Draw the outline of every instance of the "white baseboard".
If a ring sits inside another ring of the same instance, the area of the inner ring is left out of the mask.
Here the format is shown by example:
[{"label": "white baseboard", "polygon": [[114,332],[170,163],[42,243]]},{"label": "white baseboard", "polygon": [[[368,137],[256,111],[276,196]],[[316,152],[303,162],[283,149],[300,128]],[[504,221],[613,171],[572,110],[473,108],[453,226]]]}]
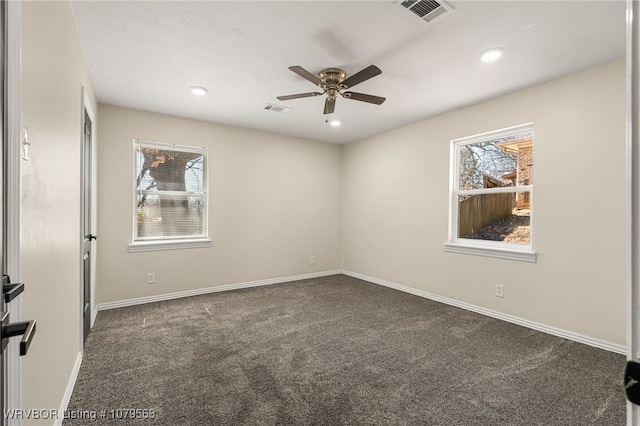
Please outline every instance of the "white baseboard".
[{"label": "white baseboard", "polygon": [[342,270],[338,269],[313,273],[284,277],[273,278],[233,284],[204,288],[151,296],[98,304],[96,311],[143,304],[180,298],[200,295],[224,291],[275,284],[280,283],[327,276],[341,274]]},{"label": "white baseboard", "polygon": [[110,309],[205,294],[274,284],[333,275],[342,274],[394,289],[428,299],[467,310],[532,329],[616,353],[627,354],[626,346],[594,338],[500,312],[434,294],[344,269],[342,270],[333,270],[307,274],[253,281],[205,288],[118,301],[98,304],[95,312]]},{"label": "white baseboard", "polygon": [[91,309],[91,323],[90,327],[93,328],[94,325],[96,320],[98,311],[98,307],[94,305]]},{"label": "white baseboard", "polygon": [[61,426],[64,419],[64,414],[67,409],[75,386],[82,362],[83,353],[80,350],[77,355],[75,363],[73,368],[62,400],[58,412],[58,418],[54,421],[54,426]]},{"label": "white baseboard", "polygon": [[342,274],[394,289],[446,304],[515,324],[546,333],[609,351],[622,354],[626,354],[627,350],[626,346],[598,339],[532,321],[496,311],[430,293],[391,282],[346,270],[342,270]]}]

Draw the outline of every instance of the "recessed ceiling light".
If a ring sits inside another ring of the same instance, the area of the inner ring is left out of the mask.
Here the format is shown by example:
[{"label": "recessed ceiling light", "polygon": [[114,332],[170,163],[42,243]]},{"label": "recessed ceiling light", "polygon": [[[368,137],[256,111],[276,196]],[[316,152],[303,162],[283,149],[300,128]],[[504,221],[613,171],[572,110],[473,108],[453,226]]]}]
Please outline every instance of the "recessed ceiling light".
[{"label": "recessed ceiling light", "polygon": [[502,50],[497,48],[495,48],[487,51],[482,54],[481,59],[484,62],[492,62],[498,59],[502,56]]},{"label": "recessed ceiling light", "polygon": [[342,123],[338,120],[333,120],[329,122],[330,125],[334,127],[340,126],[341,124]]},{"label": "recessed ceiling light", "polygon": [[194,94],[200,96],[202,96],[208,93],[208,91],[206,88],[199,86],[192,86],[191,88],[190,86],[190,91]]}]

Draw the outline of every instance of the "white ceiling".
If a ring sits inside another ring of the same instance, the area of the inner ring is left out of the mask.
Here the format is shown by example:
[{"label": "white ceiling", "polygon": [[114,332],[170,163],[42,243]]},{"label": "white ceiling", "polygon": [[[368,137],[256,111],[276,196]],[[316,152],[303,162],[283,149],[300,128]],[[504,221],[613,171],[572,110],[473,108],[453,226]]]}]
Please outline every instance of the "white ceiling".
[{"label": "white ceiling", "polygon": [[[624,57],[625,53],[625,0],[595,1],[448,1],[455,11],[429,24],[401,6],[401,1],[368,1],[71,1],[79,35],[99,102],[327,142],[343,144],[381,133],[477,102]],[[313,84],[287,69],[296,64],[315,74],[327,67],[340,67],[350,75],[372,64],[379,66],[382,74],[358,85],[354,91],[387,97],[381,106],[339,98],[333,116],[323,116],[324,98],[315,97],[279,102],[277,96],[317,90]],[[504,56],[491,65],[478,61],[481,53],[491,47],[503,48]],[[264,110],[267,103],[294,108],[286,114]],[[205,86],[210,93],[198,98],[188,90],[193,85]],[[328,118],[340,119],[343,125],[335,128],[324,122]]]}]

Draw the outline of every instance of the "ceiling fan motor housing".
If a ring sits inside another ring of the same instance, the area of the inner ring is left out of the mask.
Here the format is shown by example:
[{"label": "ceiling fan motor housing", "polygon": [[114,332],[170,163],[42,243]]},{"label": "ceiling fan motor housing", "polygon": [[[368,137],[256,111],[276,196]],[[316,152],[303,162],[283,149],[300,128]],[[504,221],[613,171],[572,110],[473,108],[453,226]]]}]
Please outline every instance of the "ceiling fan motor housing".
[{"label": "ceiling fan motor housing", "polygon": [[327,68],[319,73],[318,77],[323,83],[328,88],[338,88],[338,85],[343,82],[346,77],[346,73],[344,70],[336,68]]},{"label": "ceiling fan motor housing", "polygon": [[318,77],[322,82],[321,88],[327,93],[327,99],[334,102],[340,93],[339,91],[341,88],[339,86],[346,77],[346,73],[344,70],[336,68],[327,68],[319,73]]}]

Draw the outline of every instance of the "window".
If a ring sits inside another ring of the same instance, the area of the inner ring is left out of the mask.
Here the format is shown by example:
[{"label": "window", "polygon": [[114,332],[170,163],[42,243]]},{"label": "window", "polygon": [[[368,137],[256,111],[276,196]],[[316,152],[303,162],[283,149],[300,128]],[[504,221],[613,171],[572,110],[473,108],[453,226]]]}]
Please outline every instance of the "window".
[{"label": "window", "polygon": [[129,251],[142,251],[184,248],[207,247],[211,245],[207,235],[207,150],[203,148],[191,147],[138,140],[134,140],[134,154],[135,170],[133,202],[134,206],[133,223],[133,242],[129,247]]},{"label": "window", "polygon": [[445,250],[449,251],[535,262],[536,256],[532,249],[533,171],[533,124],[528,124],[451,141],[451,156],[449,242],[445,244]]}]

